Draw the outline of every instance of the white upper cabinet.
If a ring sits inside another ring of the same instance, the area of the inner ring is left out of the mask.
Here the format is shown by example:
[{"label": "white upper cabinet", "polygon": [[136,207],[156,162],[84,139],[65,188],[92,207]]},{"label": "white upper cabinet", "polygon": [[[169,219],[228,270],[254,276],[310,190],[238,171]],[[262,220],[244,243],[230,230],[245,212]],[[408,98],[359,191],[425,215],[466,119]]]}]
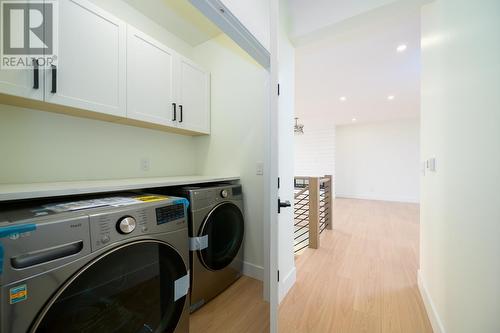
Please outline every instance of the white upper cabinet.
[{"label": "white upper cabinet", "polygon": [[[43,73],[42,69],[39,69],[34,59],[43,56],[43,54],[33,54],[32,68],[26,69],[0,69],[0,93],[38,100],[43,100]],[[1,38],[3,43],[3,35]],[[25,41],[23,41],[23,47],[24,46]]]},{"label": "white upper cabinet", "polygon": [[[37,69],[34,67],[31,69],[4,69],[0,70],[0,93],[3,93],[16,96],[38,100],[43,100],[43,90],[42,69]],[[35,83],[38,79],[38,85]]]},{"label": "white upper cabinet", "polygon": [[126,116],[126,24],[120,20],[112,16],[86,0],[65,0],[59,2],[58,34],[59,38],[59,53],[57,66],[45,71],[45,101],[49,102],[111,115]]},{"label": "white upper cabinet", "polygon": [[[196,64],[154,39],[103,10],[87,0],[60,0],[58,8],[55,28],[58,34],[57,60],[51,68],[43,67],[25,69],[0,70],[0,93],[65,106],[69,113],[74,108],[93,112],[81,115],[102,119],[102,114],[119,117],[110,119],[126,123],[129,119],[172,128],[178,133],[191,134],[210,134],[210,74]],[[13,105],[24,99],[8,99]],[[131,120],[129,124],[149,127]]]},{"label": "white upper cabinet", "polygon": [[210,133],[210,74],[186,58],[180,56],[178,71],[178,99],[179,105],[178,126],[182,128],[206,134]]},{"label": "white upper cabinet", "polygon": [[175,126],[177,114],[175,114],[176,108],[174,97],[174,65],[176,56],[173,51],[134,28],[129,26],[127,36],[127,117],[138,120],[169,126]]}]

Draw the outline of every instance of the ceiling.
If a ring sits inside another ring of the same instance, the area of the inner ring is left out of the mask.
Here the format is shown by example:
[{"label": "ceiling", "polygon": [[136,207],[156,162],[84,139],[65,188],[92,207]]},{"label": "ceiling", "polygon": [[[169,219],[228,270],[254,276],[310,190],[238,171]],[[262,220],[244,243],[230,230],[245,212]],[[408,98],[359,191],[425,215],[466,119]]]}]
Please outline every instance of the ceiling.
[{"label": "ceiling", "polygon": [[293,18],[293,27],[291,33],[292,37],[297,37],[305,35],[325,27],[329,25],[334,24],[376,8],[397,1],[395,0],[289,0],[290,8],[290,12]]},{"label": "ceiling", "polygon": [[221,31],[207,18],[186,0],[122,0],[161,26],[192,46],[196,46],[221,34]]},{"label": "ceiling", "polygon": [[[420,98],[420,4],[406,0],[392,3],[360,15],[355,16],[296,39],[296,112],[299,117],[327,117],[337,124],[350,124],[356,118],[356,123],[415,117],[419,116]],[[357,7],[353,5],[360,2],[348,0],[340,1],[335,0],[327,6],[330,11],[342,3],[353,3],[343,8],[345,13],[352,13]],[[395,50],[402,43],[407,44],[407,51],[399,53]],[[367,1],[365,3],[373,5],[384,1]],[[302,0],[291,0],[296,3],[302,3]],[[394,100],[388,100],[388,96],[394,96]]]}]

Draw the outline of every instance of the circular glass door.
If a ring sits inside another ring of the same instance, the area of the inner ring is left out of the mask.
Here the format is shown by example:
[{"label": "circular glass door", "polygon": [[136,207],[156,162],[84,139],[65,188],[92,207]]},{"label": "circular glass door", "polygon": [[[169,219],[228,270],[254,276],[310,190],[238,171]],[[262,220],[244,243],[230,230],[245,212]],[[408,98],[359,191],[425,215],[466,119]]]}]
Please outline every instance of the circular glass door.
[{"label": "circular glass door", "polygon": [[74,276],[61,290],[49,304],[48,310],[44,311],[40,320],[35,323],[34,331],[46,333],[60,332],[71,333],[95,333],[99,332],[114,333],[127,333],[174,332],[183,310],[186,296],[174,301],[174,282],[188,274],[182,258],[176,251],[165,243],[150,241],[129,244],[113,250],[99,258]]},{"label": "circular glass door", "polygon": [[214,208],[207,216],[201,228],[200,237],[208,236],[208,248],[199,251],[199,257],[202,263],[208,268],[212,270],[219,270],[224,268],[230,264],[237,255],[243,241],[244,233],[244,218],[239,208],[235,205],[231,203],[222,203]]}]

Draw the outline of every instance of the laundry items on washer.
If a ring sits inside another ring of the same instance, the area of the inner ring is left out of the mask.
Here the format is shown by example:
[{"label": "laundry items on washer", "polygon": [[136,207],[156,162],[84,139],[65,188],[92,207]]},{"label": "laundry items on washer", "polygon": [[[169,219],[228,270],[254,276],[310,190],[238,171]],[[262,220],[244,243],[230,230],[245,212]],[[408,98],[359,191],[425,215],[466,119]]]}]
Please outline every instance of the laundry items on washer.
[{"label": "laundry items on washer", "polygon": [[242,275],[243,261],[244,218],[243,211],[243,197],[241,185],[221,184],[195,187],[185,187],[174,193],[190,200],[189,217],[190,256],[191,278],[191,311],[194,311],[226,289]]},{"label": "laundry items on washer", "polygon": [[189,332],[189,258],[187,220],[187,200],[180,198],[152,195],[124,194],[92,199],[51,203],[0,212],[0,250],[2,256],[1,291],[2,301],[0,317],[0,333],[23,332],[173,332]]}]

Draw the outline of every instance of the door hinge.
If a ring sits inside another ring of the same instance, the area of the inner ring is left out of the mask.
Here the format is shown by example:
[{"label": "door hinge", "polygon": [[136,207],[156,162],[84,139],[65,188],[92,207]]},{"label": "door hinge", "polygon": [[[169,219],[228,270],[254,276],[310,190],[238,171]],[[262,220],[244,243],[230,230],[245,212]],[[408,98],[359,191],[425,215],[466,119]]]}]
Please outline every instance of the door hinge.
[{"label": "door hinge", "polygon": [[277,280],[279,283],[280,279],[280,272],[278,269],[277,274]]},{"label": "door hinge", "polygon": [[280,177],[278,177],[278,189],[280,189]]},{"label": "door hinge", "polygon": [[279,97],[280,95],[280,84],[278,84],[277,91]]}]

